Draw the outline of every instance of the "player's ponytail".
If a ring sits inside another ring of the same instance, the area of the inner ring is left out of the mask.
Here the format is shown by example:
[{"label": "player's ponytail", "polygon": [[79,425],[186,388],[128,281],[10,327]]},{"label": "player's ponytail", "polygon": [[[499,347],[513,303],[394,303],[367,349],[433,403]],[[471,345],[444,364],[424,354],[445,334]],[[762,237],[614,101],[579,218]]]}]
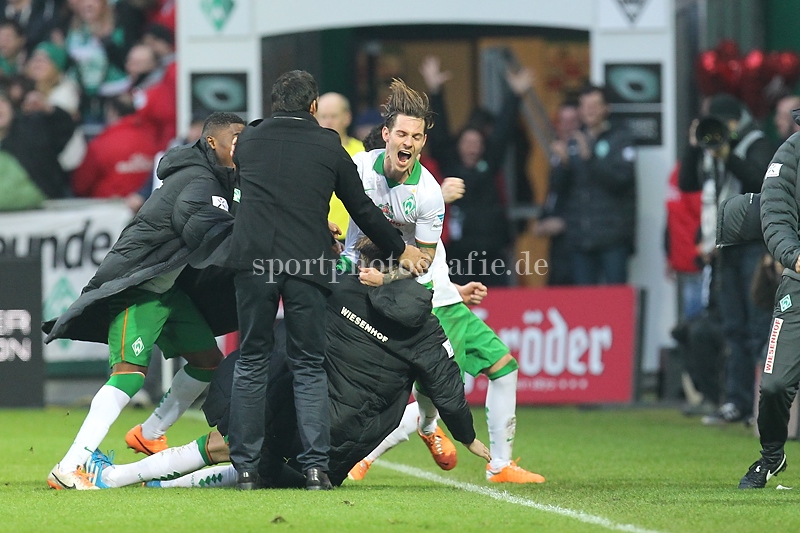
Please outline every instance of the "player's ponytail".
[{"label": "player's ponytail", "polygon": [[425,129],[430,129],[433,125],[433,115],[427,94],[416,91],[407,86],[403,80],[394,78],[390,86],[390,93],[389,97],[384,105],[384,110],[385,126],[391,130],[394,124],[397,115],[401,114],[406,116],[423,119],[425,123]]}]

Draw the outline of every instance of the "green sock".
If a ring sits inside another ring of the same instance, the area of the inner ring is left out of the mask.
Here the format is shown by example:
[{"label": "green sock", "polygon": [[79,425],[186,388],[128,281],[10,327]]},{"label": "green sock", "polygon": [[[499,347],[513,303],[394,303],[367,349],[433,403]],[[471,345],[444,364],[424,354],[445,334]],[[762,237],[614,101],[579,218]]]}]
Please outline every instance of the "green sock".
[{"label": "green sock", "polygon": [[106,384],[107,385],[114,387],[126,393],[129,397],[133,397],[143,386],[145,378],[144,374],[140,372],[120,372],[112,374]]}]

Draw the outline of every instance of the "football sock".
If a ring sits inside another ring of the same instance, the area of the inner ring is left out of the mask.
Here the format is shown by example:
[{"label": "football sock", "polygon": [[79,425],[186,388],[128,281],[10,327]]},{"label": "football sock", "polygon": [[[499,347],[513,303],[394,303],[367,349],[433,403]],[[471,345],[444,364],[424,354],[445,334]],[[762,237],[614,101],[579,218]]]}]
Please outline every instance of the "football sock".
[{"label": "football sock", "polygon": [[162,436],[202,393],[208,387],[214,369],[201,369],[187,365],[178,371],[173,379],[170,389],[165,393],[159,404],[150,416],[142,425],[142,434],[145,439],[154,440]]},{"label": "football sock", "polygon": [[112,487],[120,487],[148,481],[155,479],[165,480],[177,478],[188,472],[193,472],[207,465],[207,461],[200,449],[202,439],[204,449],[206,436],[182,446],[170,448],[133,463],[116,466],[103,470],[102,481]]},{"label": "football sock", "polygon": [[235,487],[237,479],[237,473],[232,464],[214,466],[209,468],[201,469],[173,480],[161,481],[161,488],[216,488]]},{"label": "football sock", "polygon": [[420,432],[426,435],[430,435],[434,433],[437,427],[438,411],[429,397],[414,388],[413,393],[419,405],[419,411],[420,415],[418,424]]},{"label": "football sock", "polygon": [[105,437],[111,425],[118,417],[122,409],[127,405],[131,398],[142,386],[144,382],[144,374],[137,372],[129,373],[116,373],[112,375],[104,386],[97,392],[92,401],[89,411],[73,443],[60,463],[60,470],[65,471],[71,471],[86,462]]},{"label": "football sock", "polygon": [[[492,458],[489,469],[496,472],[509,464],[511,460],[516,424],[515,412],[516,402],[516,389],[518,372],[516,368],[511,372],[489,380],[485,405],[490,444],[490,450]],[[502,369],[497,373],[503,373]]]},{"label": "football sock", "polygon": [[378,458],[387,451],[402,442],[409,440],[409,435],[415,432],[417,427],[417,421],[419,417],[419,411],[417,401],[407,405],[399,426],[391,433],[368,455],[366,459],[371,462]]}]

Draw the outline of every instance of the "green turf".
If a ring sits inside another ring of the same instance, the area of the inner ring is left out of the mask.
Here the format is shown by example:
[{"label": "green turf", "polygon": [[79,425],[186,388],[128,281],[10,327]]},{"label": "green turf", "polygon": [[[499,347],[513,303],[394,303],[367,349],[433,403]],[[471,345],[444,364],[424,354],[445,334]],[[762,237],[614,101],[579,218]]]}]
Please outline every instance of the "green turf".
[{"label": "green turf", "polygon": [[[723,428],[702,428],[696,419],[687,419],[672,410],[609,410],[545,409],[519,409],[515,455],[522,457],[520,465],[544,474],[548,480],[544,485],[516,486],[486,484],[481,463],[459,446],[459,466],[451,472],[438,471],[418,438],[403,444],[385,456],[388,461],[414,466],[449,479],[495,489],[544,505],[551,505],[604,518],[612,525],[632,525],[642,530],[682,532],[794,531],[800,497],[800,468],[793,467],[800,459],[797,443],[788,444],[789,469],[762,491],[739,491],[735,484],[758,454],[758,441],[741,425]],[[48,471],[67,450],[86,411],[53,408],[45,410],[0,410],[0,457],[9,459],[0,470],[0,531],[256,531],[289,529],[297,531],[543,531],[586,532],[610,531],[602,526],[422,480],[375,465],[362,483],[349,482],[331,493],[308,493],[298,490],[279,490],[242,493],[231,490],[163,490],[136,488],[86,492],[49,490],[45,481]],[[124,447],[123,433],[147,415],[144,411],[125,410],[101,448],[116,448],[118,462],[129,462],[138,458]],[[197,416],[180,420],[169,432],[170,444],[177,445],[192,440],[207,430]],[[488,440],[480,409],[474,411],[480,439]],[[798,488],[786,491],[775,490],[777,483]]]}]

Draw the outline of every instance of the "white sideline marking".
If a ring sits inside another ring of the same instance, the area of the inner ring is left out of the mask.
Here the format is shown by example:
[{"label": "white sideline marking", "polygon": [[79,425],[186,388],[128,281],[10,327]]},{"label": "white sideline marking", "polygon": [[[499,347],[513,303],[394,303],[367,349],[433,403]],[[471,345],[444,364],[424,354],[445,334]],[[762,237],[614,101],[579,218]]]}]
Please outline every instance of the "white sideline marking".
[{"label": "white sideline marking", "polygon": [[379,458],[374,464],[408,475],[418,478],[452,487],[469,492],[480,494],[500,501],[533,508],[540,511],[556,514],[577,520],[581,522],[600,526],[612,530],[634,533],[658,533],[657,531],[646,529],[633,525],[616,523],[606,518],[558,506],[538,503],[532,500],[512,495],[507,492],[459,481],[454,480],[413,467],[407,465],[390,462]]},{"label": "white sideline marking", "polygon": [[[611,530],[622,531],[630,533],[661,533],[655,530],[651,530],[628,524],[620,524],[603,517],[554,505],[538,503],[532,500],[513,495],[508,492],[451,479],[414,467],[388,461],[384,459],[377,459],[374,464],[414,477],[441,484],[489,497],[496,500],[532,508],[541,511],[556,514],[577,520],[581,522],[600,526]],[[190,410],[185,411],[184,416],[191,419],[205,422],[205,417],[202,410]]]}]

